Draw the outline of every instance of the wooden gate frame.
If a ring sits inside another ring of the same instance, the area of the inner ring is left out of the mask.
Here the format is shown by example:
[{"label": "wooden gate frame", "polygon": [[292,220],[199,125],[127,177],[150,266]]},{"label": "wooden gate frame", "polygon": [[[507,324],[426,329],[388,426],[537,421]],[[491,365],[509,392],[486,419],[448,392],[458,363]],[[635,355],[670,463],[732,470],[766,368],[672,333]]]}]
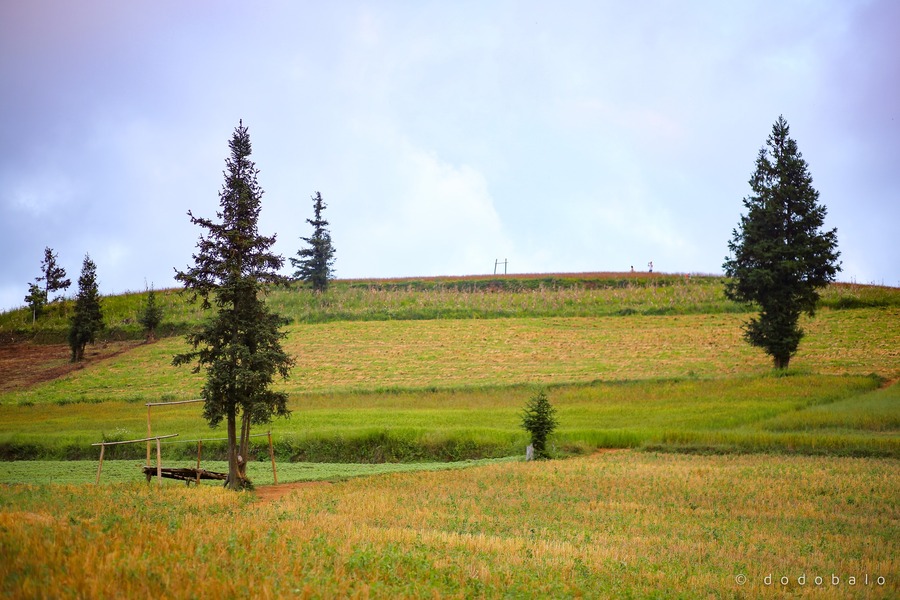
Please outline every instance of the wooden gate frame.
[{"label": "wooden gate frame", "polygon": [[95,483],[98,486],[100,478],[105,450],[105,447],[109,445],[116,445],[132,443],[148,442],[148,467],[149,465],[149,453],[150,441],[155,440],[157,451],[157,463],[158,485],[161,478],[161,452],[160,439],[175,437],[180,435],[176,433],[162,436],[158,436],[139,439],[122,441],[102,442],[92,444],[92,446],[100,446],[101,448],[97,475]]},{"label": "wooden gate frame", "polygon": [[[168,406],[204,402],[204,398],[188,400],[164,402],[152,402],[146,403],[147,409],[147,437],[142,439],[111,442],[103,442],[92,444],[92,446],[101,446],[101,451],[96,482],[98,486],[102,468],[102,464],[106,445],[113,445],[131,443],[147,442],[146,466],[149,467],[151,463],[151,442],[156,440],[157,458],[157,481],[158,487],[162,478],[161,473],[161,451],[160,440],[177,436],[179,434],[172,434],[161,436],[153,436],[151,422],[151,408],[155,406]],[[278,483],[277,473],[272,440],[271,431],[266,432],[268,433],[251,435],[250,437],[260,437],[264,435],[268,437],[269,452],[273,473],[274,484]],[[198,448],[197,468],[199,473],[202,443],[202,439],[198,439]]]},{"label": "wooden gate frame", "polygon": [[[165,402],[146,403],[147,409],[147,439],[153,439],[153,436],[151,428],[151,407],[156,406],[165,406],[204,402],[204,399],[193,399],[191,400]],[[148,440],[146,454],[146,466],[150,466],[151,462],[151,446]]]}]

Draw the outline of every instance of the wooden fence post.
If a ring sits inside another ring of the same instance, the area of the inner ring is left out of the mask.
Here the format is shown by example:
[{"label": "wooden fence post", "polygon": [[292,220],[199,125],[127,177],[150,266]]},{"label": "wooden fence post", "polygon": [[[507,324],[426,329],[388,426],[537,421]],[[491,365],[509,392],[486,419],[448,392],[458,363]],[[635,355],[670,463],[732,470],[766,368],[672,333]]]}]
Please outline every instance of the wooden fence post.
[{"label": "wooden fence post", "polygon": [[158,437],[156,440],[157,454],[157,481],[158,487],[160,487],[162,478],[161,471],[161,443]]},{"label": "wooden fence post", "polygon": [[104,457],[105,445],[101,445],[101,450],[98,468],[96,480],[95,485],[99,485],[99,483],[102,467],[103,459]]},{"label": "wooden fence post", "polygon": [[196,478],[196,485],[199,485],[200,477],[201,452],[202,448],[202,439],[198,439],[197,463]]},{"label": "wooden fence post", "polygon": [[[157,436],[152,438],[144,438],[132,440],[114,441],[101,442],[90,444],[93,446],[101,446],[101,451],[96,482],[98,485],[102,468],[102,464],[105,452],[105,446],[110,445],[129,444],[143,442],[149,442],[155,439],[157,444],[157,475],[159,479],[161,475],[161,452],[160,439],[169,438],[178,436],[178,433],[161,436]],[[149,469],[149,463],[145,468],[145,474]],[[148,472],[148,484],[151,476]]]},{"label": "wooden fence post", "polygon": [[[150,438],[152,437],[151,426],[151,408],[148,404],[147,409],[147,437]],[[151,443],[148,438],[146,449],[146,466],[150,467],[151,461]]]},{"label": "wooden fence post", "polygon": [[274,483],[276,484],[278,483],[277,474],[274,456],[273,446],[272,442],[271,431],[268,431],[269,450],[273,471],[273,475]]}]

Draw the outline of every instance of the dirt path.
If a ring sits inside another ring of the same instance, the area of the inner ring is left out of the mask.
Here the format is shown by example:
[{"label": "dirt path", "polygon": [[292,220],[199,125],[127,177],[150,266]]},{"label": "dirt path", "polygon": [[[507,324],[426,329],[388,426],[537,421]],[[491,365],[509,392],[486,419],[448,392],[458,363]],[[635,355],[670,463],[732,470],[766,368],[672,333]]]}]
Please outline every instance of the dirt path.
[{"label": "dirt path", "polygon": [[260,486],[254,490],[259,502],[271,502],[276,501],[296,490],[305,488],[330,486],[332,483],[325,481],[309,481],[305,482],[297,482]]},{"label": "dirt path", "polygon": [[79,363],[70,362],[70,347],[64,344],[36,344],[29,342],[23,342],[8,344],[0,344],[0,392],[18,391],[25,390],[37,384],[55,379],[94,363],[119,355],[143,343],[139,341],[124,341],[89,345],[85,352],[85,360]]}]

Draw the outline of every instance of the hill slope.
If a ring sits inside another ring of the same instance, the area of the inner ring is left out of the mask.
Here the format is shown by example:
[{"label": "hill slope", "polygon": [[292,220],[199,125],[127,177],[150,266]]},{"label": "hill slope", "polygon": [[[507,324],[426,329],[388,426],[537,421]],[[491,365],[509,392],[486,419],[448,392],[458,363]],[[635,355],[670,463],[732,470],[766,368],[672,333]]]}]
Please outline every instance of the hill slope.
[{"label": "hill slope", "polygon": [[[267,299],[273,308],[296,323],[347,321],[406,320],[530,317],[585,317],[643,315],[713,314],[746,312],[746,308],[724,298],[722,277],[636,273],[584,273],[455,278],[440,277],[393,280],[336,280],[326,294],[317,294],[304,287],[270,289]],[[50,304],[34,324],[31,312],[24,308],[0,313],[0,343],[29,340],[45,343],[65,343],[73,301],[61,301]],[[142,339],[143,333],[137,319],[146,300],[146,293],[128,293],[102,298],[106,329],[100,335],[100,341]],[[900,289],[835,283],[823,291],[821,307],[837,309],[900,306]],[[164,314],[159,336],[181,335],[206,316],[186,295],[171,289],[157,291],[157,300]]]},{"label": "hill slope", "polygon": [[[870,422],[863,418],[873,403],[864,396],[885,381],[900,378],[900,308],[892,306],[900,290],[833,285],[817,318],[803,323],[808,333],[787,377],[774,377],[767,357],[741,340],[741,324],[747,317],[724,304],[720,279],[663,276],[628,280],[583,276],[552,282],[547,278],[454,281],[344,282],[320,297],[303,290],[273,290],[269,300],[296,317],[284,345],[298,361],[290,379],[277,385],[289,393],[294,417],[271,424],[279,456],[285,459],[358,461],[452,459],[507,455],[526,445],[517,415],[534,386],[548,386],[564,417],[555,442],[561,451],[642,445],[685,449],[768,450],[900,456],[898,405],[880,396]],[[104,439],[139,437],[146,428],[143,402],[195,398],[200,391],[202,377],[171,365],[171,356],[185,346],[178,335],[150,344],[131,341],[98,344],[87,362],[72,371],[66,346],[19,344],[5,346],[0,359],[0,453],[7,457],[93,457],[90,443]],[[159,411],[154,431],[181,433],[181,440],[217,437],[205,427],[195,404],[184,410]],[[846,408],[826,415],[803,410],[848,401]],[[821,427],[820,422],[848,417],[847,428]],[[495,317],[423,319],[426,314]],[[12,360],[27,349],[44,358],[19,360]],[[757,427],[762,419],[782,418],[770,429]],[[184,444],[168,449],[176,454],[193,452]],[[842,308],[882,303],[878,308]],[[787,423],[794,410],[800,418]]]}]

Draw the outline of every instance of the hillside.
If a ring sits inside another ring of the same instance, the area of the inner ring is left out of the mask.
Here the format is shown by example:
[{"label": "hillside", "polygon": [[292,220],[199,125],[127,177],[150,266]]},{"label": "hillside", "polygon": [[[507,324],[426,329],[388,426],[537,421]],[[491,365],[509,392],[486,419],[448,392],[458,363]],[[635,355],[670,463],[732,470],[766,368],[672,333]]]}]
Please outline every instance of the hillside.
[{"label": "hillside", "polygon": [[[554,442],[559,453],[586,452],[605,447],[646,447],[718,452],[767,451],[900,457],[900,410],[895,400],[900,388],[888,385],[900,376],[900,289],[835,284],[826,290],[818,317],[803,321],[808,335],[787,374],[773,373],[767,357],[740,339],[746,310],[723,299],[721,278],[663,275],[587,274],[583,275],[386,281],[340,281],[324,296],[300,289],[270,291],[269,302],[293,318],[284,346],[298,361],[290,379],[277,385],[289,394],[293,417],[270,424],[280,460],[366,462],[470,459],[514,455],[527,443],[517,414],[535,387],[546,387],[559,407],[561,426]],[[84,364],[70,365],[66,345],[20,342],[0,347],[0,454],[7,458],[90,458],[96,455],[90,444],[101,439],[130,439],[146,432],[144,402],[197,398],[203,379],[186,368],[171,367],[172,355],[184,348],[183,337],[175,335],[148,345],[132,322],[140,306],[141,294],[107,298],[111,325],[107,334],[127,339],[95,344]],[[179,432],[184,440],[214,437],[194,408],[159,412],[156,431]],[[202,314],[178,293],[163,291],[170,333],[191,326]],[[51,340],[60,334],[64,320],[47,318],[37,339]],[[183,443],[166,449],[169,455],[185,455],[195,451]],[[217,444],[203,445],[214,457]]]},{"label": "hillside", "polygon": [[[674,315],[740,313],[748,309],[725,299],[723,291],[723,278],[714,276],[652,273],[576,273],[391,279],[336,280],[326,294],[316,294],[302,286],[271,289],[266,297],[270,305],[295,323],[354,321],[555,317],[589,317],[643,315]],[[0,313],[0,344],[26,340],[41,343],[65,343],[73,301],[64,300],[50,304],[35,323],[27,307]],[[100,335],[101,341],[138,340],[144,337],[137,319],[147,298],[145,291],[104,297],[103,306],[106,328]],[[900,306],[900,288],[834,283],[822,292],[821,307],[835,309]],[[188,296],[175,289],[157,290],[157,301],[164,311],[163,323],[158,333],[163,337],[182,334],[206,316]]]}]

